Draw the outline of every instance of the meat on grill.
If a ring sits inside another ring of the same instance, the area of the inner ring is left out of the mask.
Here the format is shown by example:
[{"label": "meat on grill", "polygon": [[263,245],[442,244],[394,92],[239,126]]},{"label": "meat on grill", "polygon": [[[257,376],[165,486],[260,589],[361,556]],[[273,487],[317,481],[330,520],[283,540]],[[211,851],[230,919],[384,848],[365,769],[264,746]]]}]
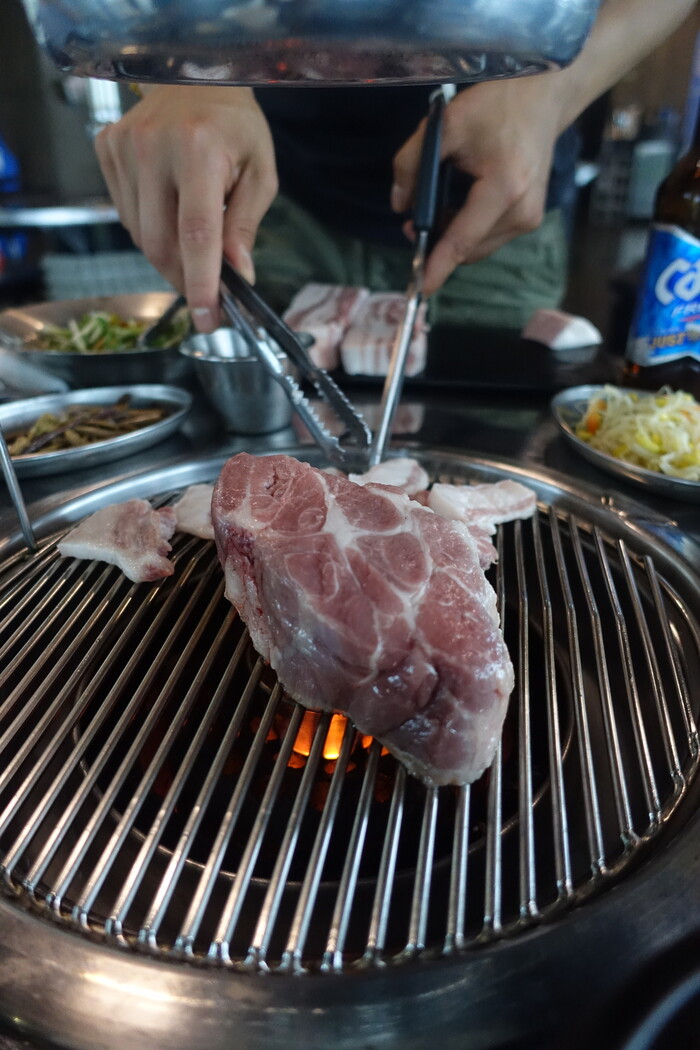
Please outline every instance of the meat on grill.
[{"label": "meat on grill", "polygon": [[410,496],[419,494],[427,489],[429,485],[429,477],[427,473],[417,460],[409,457],[396,457],[384,461],[370,468],[367,472],[360,474],[349,474],[349,479],[356,484],[365,485],[370,483],[388,485],[396,488]]},{"label": "meat on grill", "polygon": [[176,531],[190,534],[205,539],[214,539],[214,534],[211,519],[211,501],[213,490],[213,484],[195,484],[188,487],[178,501],[172,505],[176,516]]},{"label": "meat on grill", "polygon": [[428,493],[428,506],[442,517],[463,522],[471,529],[479,528],[490,534],[494,532],[498,523],[531,517],[536,510],[536,495],[534,491],[521,483],[510,480],[503,480],[495,483],[469,484],[458,485],[437,483],[433,484]]},{"label": "meat on grill", "polygon": [[310,356],[316,365],[327,370],[335,370],[340,364],[339,347],[345,331],[369,294],[367,288],[317,283],[309,283],[298,292],[283,315],[283,319],[289,327],[298,332],[304,332],[313,336],[315,341],[309,351]]},{"label": "meat on grill", "polygon": [[174,567],[168,556],[172,548],[169,541],[176,529],[176,514],[172,507],[153,509],[146,500],[132,499],[96,511],[68,533],[57,545],[61,555],[81,559],[99,560],[118,566],[128,578],[135,582],[146,582],[173,575]]},{"label": "meat on grill", "polygon": [[[399,292],[371,293],[355,316],[340,344],[340,355],[342,366],[347,373],[375,376],[383,376],[387,374],[389,362],[399,327],[402,322],[406,307],[406,294]],[[415,376],[424,370],[427,356],[427,334],[426,313],[427,305],[424,301],[419,307],[406,361],[405,376]]]},{"label": "meat on grill", "polygon": [[255,457],[242,453],[226,462],[213,492],[212,517],[218,552],[225,573],[226,593],[248,626],[255,648],[272,665],[289,694],[307,707],[345,712],[359,729],[380,739],[416,775],[432,785],[468,783],[478,778],[493,759],[513,683],[513,669],[500,628],[495,594],[480,565],[476,545],[463,523],[446,521],[405,495],[379,485],[360,486],[283,455]]},{"label": "meat on grill", "polygon": [[495,532],[497,523],[532,516],[536,507],[536,497],[533,491],[517,482],[507,480],[494,483],[460,485],[437,483],[430,487],[427,473],[417,460],[409,457],[398,457],[386,460],[362,474],[349,474],[349,479],[357,484],[377,484],[388,485],[403,492],[447,520],[458,520],[467,525],[478,550],[481,566],[485,570],[497,560],[497,552],[489,537]]}]

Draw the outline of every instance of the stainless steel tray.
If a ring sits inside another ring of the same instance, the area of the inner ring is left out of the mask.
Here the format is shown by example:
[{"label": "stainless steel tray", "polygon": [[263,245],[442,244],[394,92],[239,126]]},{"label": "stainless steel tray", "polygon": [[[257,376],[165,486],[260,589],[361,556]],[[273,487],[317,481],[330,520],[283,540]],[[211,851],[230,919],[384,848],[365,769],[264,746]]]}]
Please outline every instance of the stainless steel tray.
[{"label": "stainless steel tray", "polygon": [[[659,495],[689,502],[700,502],[700,482],[675,478],[631,464],[593,448],[577,436],[576,429],[591,398],[602,390],[603,386],[585,385],[565,390],[556,395],[551,402],[552,413],[564,436],[578,452],[599,468],[636,486]],[[634,391],[643,397],[645,391]]]},{"label": "stainless steel tray", "polygon": [[[48,325],[63,326],[89,312],[102,311],[127,319],[154,323],[174,301],[174,292],[149,292],[91,296],[75,299],[49,301],[9,308],[0,312],[0,349],[3,368],[10,370],[13,357],[15,370],[31,368],[61,380],[64,388],[84,388],[130,384],[154,384],[185,385],[191,371],[191,364],[179,353],[177,345],[97,353],[43,351],[36,346],[37,339]],[[33,387],[31,392],[44,393],[50,389]]]},{"label": "stainless steel tray", "polygon": [[417,83],[484,80],[559,67],[573,61],[582,46],[598,9],[598,0],[499,0],[351,0],[265,0],[265,4],[242,0],[148,0],[23,0],[28,17],[42,47],[64,72],[121,80],[230,84]]},{"label": "stainless steel tray", "polygon": [[0,406],[0,425],[8,438],[14,430],[30,425],[43,413],[63,411],[70,406],[82,404],[109,405],[128,393],[134,407],[149,406],[165,407],[170,410],[166,418],[156,423],[117,437],[62,451],[28,454],[12,457],[12,461],[18,476],[26,477],[58,473],[96,466],[140,451],[162,440],[178,429],[192,402],[191,395],[181,388],[155,384],[102,387],[24,399]]}]

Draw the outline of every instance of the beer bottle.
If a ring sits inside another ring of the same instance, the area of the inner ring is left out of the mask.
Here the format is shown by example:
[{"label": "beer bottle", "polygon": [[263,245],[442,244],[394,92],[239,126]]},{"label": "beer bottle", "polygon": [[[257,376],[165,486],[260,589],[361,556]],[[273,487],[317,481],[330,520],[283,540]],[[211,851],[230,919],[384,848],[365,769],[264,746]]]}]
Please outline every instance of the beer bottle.
[{"label": "beer bottle", "polygon": [[643,271],[627,345],[624,378],[625,384],[652,389],[665,385],[691,393],[700,400],[700,112],[697,117],[692,147],[677,163],[658,188]]}]

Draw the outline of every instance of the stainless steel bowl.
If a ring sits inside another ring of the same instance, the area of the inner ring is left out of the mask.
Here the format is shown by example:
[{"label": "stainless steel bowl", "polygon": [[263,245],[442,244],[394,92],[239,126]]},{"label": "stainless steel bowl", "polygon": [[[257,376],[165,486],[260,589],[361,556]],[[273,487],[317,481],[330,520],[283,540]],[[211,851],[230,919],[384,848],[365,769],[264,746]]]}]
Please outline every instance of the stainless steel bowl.
[{"label": "stainless steel bowl", "polygon": [[76,470],[86,470],[144,450],[173,434],[179,429],[191,406],[192,398],[188,392],[177,387],[158,384],[141,384],[80,390],[23,399],[0,407],[0,425],[9,439],[14,431],[24,431],[45,413],[58,414],[80,406],[111,406],[124,396],[128,396],[132,408],[158,407],[165,410],[166,416],[159,421],[129,432],[85,445],[52,452],[27,453],[11,457],[17,475],[23,477],[49,476]]},{"label": "stainless steel bowl", "polygon": [[33,348],[32,343],[47,324],[66,325],[70,320],[92,310],[104,310],[128,319],[155,321],[173,300],[175,294],[167,292],[149,292],[58,301],[8,309],[0,313],[0,345],[19,359],[62,379],[72,388],[158,383],[182,386],[192,374],[189,359],[179,354],[177,345],[166,349],[151,347],[141,350],[96,354],[49,352]]},{"label": "stainless steel bowl", "polygon": [[[208,335],[200,334],[189,337],[180,345],[180,354],[192,364],[198,381],[228,431],[243,434],[264,434],[282,429],[290,424],[292,417],[292,406],[283,389],[266,370],[257,357],[250,354],[241,336],[231,328],[223,327]],[[292,365],[286,355],[279,353],[286,372],[293,372]]]},{"label": "stainless steel bowl", "polygon": [[587,37],[600,0],[362,0],[140,0],[135,4],[117,0],[22,0],[39,41],[60,68],[77,74],[141,82],[276,83],[425,83],[451,81],[468,82],[522,74],[568,65],[576,56]]}]

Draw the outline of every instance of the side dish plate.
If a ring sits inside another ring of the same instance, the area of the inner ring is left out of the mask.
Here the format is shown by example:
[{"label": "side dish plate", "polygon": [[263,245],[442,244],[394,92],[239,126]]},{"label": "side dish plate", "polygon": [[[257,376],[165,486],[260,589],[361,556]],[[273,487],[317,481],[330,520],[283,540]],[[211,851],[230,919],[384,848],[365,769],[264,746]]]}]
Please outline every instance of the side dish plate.
[{"label": "side dish plate", "polygon": [[0,406],[0,424],[7,439],[14,433],[32,425],[43,413],[59,413],[74,405],[110,405],[129,394],[132,407],[157,407],[166,409],[167,415],[160,421],[112,438],[65,450],[44,453],[40,452],[13,456],[12,461],[18,476],[28,477],[90,468],[143,450],[162,440],[177,430],[191,406],[192,396],[181,388],[156,384],[137,385],[76,390],[63,393],[24,399]]},{"label": "side dish plate", "polygon": [[[578,452],[599,468],[651,493],[687,502],[700,502],[700,482],[676,478],[633,465],[606,453],[594,449],[576,435],[576,428],[583,416],[591,398],[603,390],[602,386],[587,385],[566,389],[552,398],[551,409],[555,420],[564,436]],[[637,391],[638,396],[653,396],[652,392]]]}]

